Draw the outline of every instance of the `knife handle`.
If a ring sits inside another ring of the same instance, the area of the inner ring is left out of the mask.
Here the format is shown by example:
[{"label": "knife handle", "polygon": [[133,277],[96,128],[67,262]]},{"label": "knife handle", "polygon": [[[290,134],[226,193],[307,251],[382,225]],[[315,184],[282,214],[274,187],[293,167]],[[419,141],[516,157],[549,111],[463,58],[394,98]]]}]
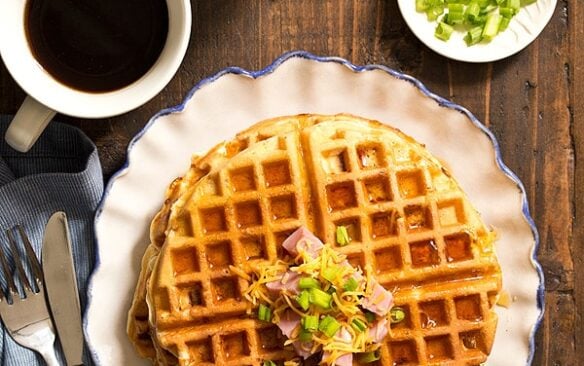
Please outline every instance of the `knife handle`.
[{"label": "knife handle", "polygon": [[47,365],[48,366],[60,366],[60,364],[58,360],[57,359],[55,351],[52,343],[44,343],[39,349],[38,347],[38,352],[40,353]]}]

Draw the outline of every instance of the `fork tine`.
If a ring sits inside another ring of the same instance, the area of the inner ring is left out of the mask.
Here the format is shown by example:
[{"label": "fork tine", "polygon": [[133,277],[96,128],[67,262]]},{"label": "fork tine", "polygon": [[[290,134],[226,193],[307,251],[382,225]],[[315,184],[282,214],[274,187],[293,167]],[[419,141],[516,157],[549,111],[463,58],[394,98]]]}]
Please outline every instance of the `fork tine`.
[{"label": "fork tine", "polygon": [[27,255],[28,259],[33,271],[33,275],[36,283],[40,291],[42,286],[43,278],[41,267],[36,255],[28,238],[22,226],[18,224],[18,230],[22,239]]},{"label": "fork tine", "polygon": [[6,233],[8,237],[9,241],[10,247],[16,268],[21,281],[26,290],[33,291],[27,277],[24,269],[22,263],[21,259],[16,246],[16,242],[10,230],[7,230]]},{"label": "fork tine", "polygon": [[12,297],[19,296],[18,294],[18,290],[15,285],[13,277],[9,268],[8,263],[1,245],[0,246],[0,262],[2,266],[2,271],[6,280],[8,287]]}]

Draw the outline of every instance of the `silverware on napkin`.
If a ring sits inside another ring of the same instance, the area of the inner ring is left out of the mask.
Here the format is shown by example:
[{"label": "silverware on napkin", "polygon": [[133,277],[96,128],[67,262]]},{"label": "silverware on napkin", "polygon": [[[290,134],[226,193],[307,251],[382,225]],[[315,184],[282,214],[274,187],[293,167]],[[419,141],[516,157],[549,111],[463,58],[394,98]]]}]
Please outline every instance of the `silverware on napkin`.
[{"label": "silverware on napkin", "polygon": [[46,290],[51,311],[53,318],[66,360],[67,366],[76,365],[82,365],[83,343],[83,337],[78,289],[72,254],[66,214],[62,212],[56,212],[50,218],[45,228],[42,252],[42,264]]},{"label": "silverware on napkin", "polygon": [[[29,240],[22,226],[18,226],[18,230],[25,249],[25,260],[21,259],[17,246],[17,241],[9,229],[6,233],[9,240],[9,245],[16,269],[16,276],[13,275],[9,267],[7,258],[0,246],[0,273],[7,281],[8,290],[5,294],[0,288],[0,316],[8,332],[15,342],[40,353],[48,366],[60,366],[54,348],[55,333],[45,299],[45,293],[40,265]],[[27,261],[32,271],[32,282],[28,278],[25,269]],[[14,276],[19,281],[24,294],[19,293]]]}]

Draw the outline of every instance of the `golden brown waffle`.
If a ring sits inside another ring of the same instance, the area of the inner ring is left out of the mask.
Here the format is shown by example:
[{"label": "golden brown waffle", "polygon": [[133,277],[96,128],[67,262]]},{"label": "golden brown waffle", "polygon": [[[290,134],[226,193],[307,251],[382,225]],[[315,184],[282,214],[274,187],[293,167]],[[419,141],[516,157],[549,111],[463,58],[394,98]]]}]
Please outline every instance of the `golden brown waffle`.
[{"label": "golden brown waffle", "polygon": [[493,246],[493,234],[488,233],[478,215],[458,186],[436,159],[432,158],[426,150],[408,138],[387,132],[373,133],[351,123],[338,122],[315,125],[305,132],[305,142],[312,158],[311,182],[319,204],[320,235],[326,242],[333,243],[337,225],[348,226],[353,243],[337,249],[347,255],[353,265],[371,265],[378,280],[386,288],[393,291],[396,305],[405,309],[406,320],[392,327],[388,341],[382,347],[382,365],[428,364],[453,365],[477,365],[485,361],[492,346],[496,324],[496,317],[492,309],[501,285],[501,277]]},{"label": "golden brown waffle", "polygon": [[242,132],[232,141],[220,143],[210,150],[203,156],[193,156],[190,168],[184,177],[175,179],[169,186],[165,194],[165,199],[162,207],[153,220],[150,227],[150,235],[151,241],[146,250],[141,265],[141,269],[132,304],[129,312],[127,330],[129,336],[140,356],[153,359],[162,357],[153,341],[150,332],[150,327],[148,319],[148,308],[146,302],[146,287],[152,271],[152,267],[156,261],[161,248],[165,241],[167,228],[171,207],[186,190],[193,187],[202,177],[221,168],[231,157],[257,142],[267,139],[268,137],[293,131],[298,131],[306,124],[317,123],[318,119],[290,117],[282,117],[261,122]]},{"label": "golden brown waffle", "polygon": [[[193,191],[187,191],[174,205],[169,224],[167,243],[160,254],[159,261],[150,281],[148,299],[154,312],[158,340],[162,346],[177,355],[181,364],[187,365],[194,360],[201,365],[198,354],[192,352],[191,342],[201,343],[200,337],[213,327],[215,336],[203,342],[213,343],[214,354],[204,356],[217,364],[257,364],[259,359],[289,359],[294,353],[282,349],[282,344],[277,348],[267,347],[261,339],[262,332],[255,329],[266,325],[245,316],[251,305],[242,300],[241,292],[246,286],[244,281],[229,271],[229,265],[236,264],[245,268],[262,260],[276,260],[278,244],[295,229],[302,225],[313,227],[309,209],[308,189],[298,143],[298,133],[262,140],[230,160],[218,174],[210,174],[200,180]],[[264,215],[268,210],[278,214]],[[237,340],[243,342],[236,347]],[[181,327],[187,321],[188,327]]]},{"label": "golden brown waffle", "polygon": [[[171,207],[184,191],[195,184],[202,177],[210,171],[213,167],[218,166],[235,154],[238,149],[228,148],[227,144],[223,143],[214,147],[203,157],[193,156],[190,168],[184,177],[175,179],[169,186],[165,193],[165,199],[162,207],[150,224],[150,236],[151,242],[147,247],[141,263],[141,270],[128,317],[127,332],[138,353],[143,357],[154,359],[158,356],[151,337],[148,319],[148,309],[146,301],[146,291],[147,283],[161,248],[165,242],[167,225]],[[231,145],[236,147],[236,143]]]},{"label": "golden brown waffle", "polygon": [[347,254],[352,264],[371,264],[380,283],[395,292],[396,303],[406,309],[407,319],[394,327],[382,349],[382,364],[478,364],[486,359],[493,340],[496,318],[491,310],[500,287],[500,274],[492,246],[492,238],[456,183],[423,147],[400,133],[385,126],[349,116],[298,116],[295,123],[271,121],[254,127],[252,133],[239,135],[241,152],[182,192],[172,208],[167,239],[149,286],[148,295],[160,353],[163,348],[178,356],[180,364],[260,364],[263,359],[284,359],[292,356],[280,347],[267,347],[258,328],[263,324],[245,317],[249,306],[239,299],[247,284],[226,269],[231,263],[247,271],[254,262],[275,259],[284,236],[303,224],[331,244],[337,225],[347,226],[354,241],[349,245],[339,249]]}]

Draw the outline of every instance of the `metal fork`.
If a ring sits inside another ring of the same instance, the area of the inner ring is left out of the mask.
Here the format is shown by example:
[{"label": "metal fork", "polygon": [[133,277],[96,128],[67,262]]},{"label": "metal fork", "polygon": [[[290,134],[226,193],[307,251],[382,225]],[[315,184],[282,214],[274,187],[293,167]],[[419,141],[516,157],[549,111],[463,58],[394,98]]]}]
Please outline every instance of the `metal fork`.
[{"label": "metal fork", "polygon": [[[3,250],[0,245],[0,259],[3,275],[6,280],[9,294],[4,294],[0,288],[0,316],[6,328],[14,341],[41,354],[48,366],[59,366],[54,347],[55,333],[45,299],[42,270],[28,238],[22,227],[18,226],[18,230],[22,239],[38,292],[33,289],[27,277],[13,236],[10,230],[6,231],[12,256],[14,260],[17,274],[24,290],[24,297],[20,297]],[[11,298],[11,303],[7,300]]]}]

